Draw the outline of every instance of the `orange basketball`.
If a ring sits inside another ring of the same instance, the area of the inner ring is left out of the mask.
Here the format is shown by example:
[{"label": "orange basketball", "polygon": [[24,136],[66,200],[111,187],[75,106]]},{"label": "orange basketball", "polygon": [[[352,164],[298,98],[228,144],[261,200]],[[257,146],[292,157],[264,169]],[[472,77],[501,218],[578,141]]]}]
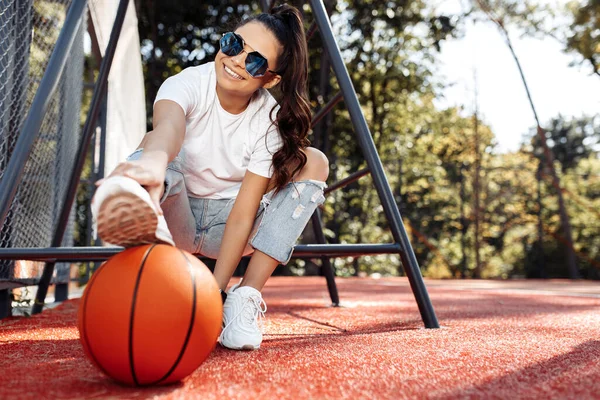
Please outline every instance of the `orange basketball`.
[{"label": "orange basketball", "polygon": [[197,258],[186,252],[168,245],[144,245],[125,250],[111,258],[94,273],[83,294],[78,315],[78,326],[84,350],[89,359],[105,373],[116,380],[131,385],[144,385],[167,384],[180,380],[198,368],[214,348],[221,328],[222,316],[222,303],[218,286],[210,270]]}]

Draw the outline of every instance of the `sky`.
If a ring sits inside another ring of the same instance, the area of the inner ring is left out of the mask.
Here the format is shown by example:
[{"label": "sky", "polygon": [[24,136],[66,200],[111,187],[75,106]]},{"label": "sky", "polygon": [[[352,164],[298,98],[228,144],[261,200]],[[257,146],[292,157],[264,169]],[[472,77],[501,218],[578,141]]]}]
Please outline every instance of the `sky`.
[{"label": "sky", "polygon": [[[516,64],[501,34],[492,22],[467,25],[464,38],[445,42],[442,46],[440,72],[446,77],[445,82],[453,82],[443,92],[445,99],[437,103],[442,106],[464,106],[467,113],[474,111],[475,85],[477,81],[477,94],[480,119],[492,128],[498,143],[497,151],[503,152],[516,150],[521,142],[523,134],[528,132],[536,123],[527,99],[525,90],[520,78]],[[596,115],[600,113],[600,77],[592,75],[590,67],[569,67],[569,63],[574,60],[574,56],[563,53],[561,44],[553,39],[539,40],[520,37],[515,30],[510,37],[525,74],[535,107],[542,124],[561,114],[565,117],[579,117],[585,114]],[[452,12],[460,9],[458,0],[442,0],[438,10]]]}]

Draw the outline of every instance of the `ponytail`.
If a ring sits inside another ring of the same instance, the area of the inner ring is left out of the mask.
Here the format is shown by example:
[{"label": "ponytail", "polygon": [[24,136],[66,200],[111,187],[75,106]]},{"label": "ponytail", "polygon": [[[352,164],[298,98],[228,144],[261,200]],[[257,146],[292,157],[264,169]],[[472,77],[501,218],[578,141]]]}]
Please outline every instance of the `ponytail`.
[{"label": "ponytail", "polygon": [[283,52],[278,58],[276,70],[281,76],[279,87],[281,98],[275,122],[283,141],[282,148],[273,155],[273,165],[275,185],[275,190],[279,192],[306,164],[307,158],[302,150],[311,144],[307,138],[311,124],[311,114],[307,92],[308,70],[308,55],[306,37],[300,12],[294,7],[284,4],[271,9],[269,13],[263,13],[244,21],[242,25],[252,22],[259,22],[272,32],[283,48]]}]

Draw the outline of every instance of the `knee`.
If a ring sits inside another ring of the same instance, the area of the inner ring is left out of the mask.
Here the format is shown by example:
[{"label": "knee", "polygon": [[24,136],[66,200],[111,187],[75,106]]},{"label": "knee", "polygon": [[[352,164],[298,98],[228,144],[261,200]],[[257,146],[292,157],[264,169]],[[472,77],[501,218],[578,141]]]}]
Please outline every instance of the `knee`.
[{"label": "knee", "polygon": [[329,173],[329,161],[326,155],[319,150],[312,147],[307,147],[304,151],[307,157],[307,162],[299,175],[299,179],[311,179],[321,181],[326,181],[328,177]]}]

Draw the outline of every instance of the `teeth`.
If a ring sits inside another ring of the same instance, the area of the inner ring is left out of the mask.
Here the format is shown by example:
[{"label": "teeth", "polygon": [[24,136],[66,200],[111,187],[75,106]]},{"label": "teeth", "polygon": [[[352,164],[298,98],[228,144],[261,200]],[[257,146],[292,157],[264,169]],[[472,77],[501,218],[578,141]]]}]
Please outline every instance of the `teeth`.
[{"label": "teeth", "polygon": [[243,77],[237,74],[232,70],[226,66],[224,66],[225,71],[231,76],[236,79],[240,80],[244,78]]}]

